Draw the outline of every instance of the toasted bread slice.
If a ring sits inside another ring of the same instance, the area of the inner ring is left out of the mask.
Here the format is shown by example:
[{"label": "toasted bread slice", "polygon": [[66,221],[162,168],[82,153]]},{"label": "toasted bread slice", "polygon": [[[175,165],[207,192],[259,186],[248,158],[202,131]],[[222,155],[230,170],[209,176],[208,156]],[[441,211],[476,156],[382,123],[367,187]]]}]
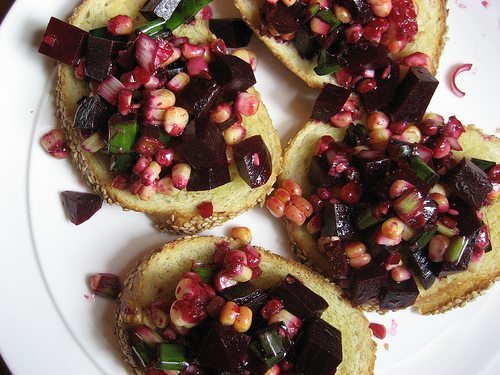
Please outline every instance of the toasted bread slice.
[{"label": "toasted bread slice", "polygon": [[[422,52],[428,54],[430,61],[430,70],[432,74],[436,74],[440,57],[445,43],[445,36],[447,31],[446,20],[447,15],[446,0],[414,0],[415,7],[418,12],[417,20],[418,24],[418,32],[414,42],[406,46],[404,50],[393,57],[398,58],[403,57],[415,52]],[[311,61],[300,57],[295,47],[292,43],[285,43],[277,42],[274,38],[261,34],[259,30],[259,9],[266,0],[234,0],[235,4],[242,16],[243,20],[252,28],[254,32],[280,61],[305,82],[309,86],[313,88],[321,88],[327,83],[335,84],[336,81],[333,75],[318,76],[313,69],[317,65],[315,61]]]},{"label": "toasted bread slice", "polygon": [[[190,237],[166,244],[163,248],[146,256],[129,275],[120,296],[116,319],[116,330],[121,350],[127,362],[137,374],[147,374],[137,365],[128,342],[127,326],[137,324],[144,324],[145,318],[142,312],[144,308],[154,301],[167,298],[173,298],[176,286],[183,272],[190,270],[193,261],[209,261],[214,251],[216,243],[225,240],[230,242],[232,249],[242,245],[230,238],[211,237]],[[261,269],[263,270],[262,276],[252,281],[257,285],[266,288],[274,285],[289,273],[300,279],[304,284],[324,298],[330,305],[321,317],[342,332],[343,360],[335,374],[373,374],[376,346],[372,339],[367,320],[361,312],[351,307],[349,303],[342,298],[340,290],[320,275],[297,263],[257,247],[262,255]]]},{"label": "toasted bread slice", "polygon": [[[109,172],[109,163],[104,155],[88,153],[82,149],[80,135],[73,128],[73,120],[81,97],[90,94],[88,84],[75,78],[73,67],[62,64],[59,68],[56,95],[57,114],[60,119],[71,149],[72,159],[90,186],[110,204],[115,203],[127,210],[139,211],[150,215],[159,229],[172,231],[178,233],[193,233],[219,225],[263,201],[270,190],[280,169],[281,159],[281,145],[266,108],[262,102],[257,113],[253,116],[244,118],[243,123],[247,131],[247,138],[260,133],[272,156],[273,170],[268,182],[263,186],[252,189],[240,178],[234,165],[230,166],[231,182],[215,189],[199,192],[188,192],[184,190],[175,196],[156,194],[146,202],[128,191],[116,189],[112,185],[113,176]],[[128,15],[132,17],[136,26],[146,22],[139,12],[146,0],[123,1],[117,0],[85,0],[74,12],[70,19],[70,23],[83,29],[88,30],[106,25],[109,18],[119,14]],[[175,30],[176,35],[189,37],[192,43],[201,43],[212,40],[215,36],[209,31],[207,22],[198,19],[195,24],[184,25]],[[208,200],[214,205],[214,215],[208,218],[203,218],[198,214],[197,205]],[[257,93],[252,87],[251,92]]]},{"label": "toasted bread slice", "polygon": [[[420,294],[414,306],[420,314],[431,314],[444,312],[455,307],[462,306],[468,301],[473,299],[495,282],[500,276],[500,198],[496,198],[492,204],[485,208],[485,222],[489,225],[491,241],[493,250],[486,254],[477,272],[465,271],[436,281],[432,287],[427,290],[420,287]],[[310,121],[295,136],[289,143],[284,152],[283,170],[278,179],[283,180],[289,178],[294,180],[303,188],[304,196],[310,196],[311,188],[307,175],[311,159],[315,151],[317,140],[323,135],[332,135],[337,142],[343,138],[344,130],[334,128],[328,124]],[[318,251],[316,240],[306,231],[305,226],[298,227],[285,219],[285,225],[293,248],[300,260],[324,275],[328,274],[328,263],[326,257]],[[500,164],[500,139],[485,135],[476,127],[469,125],[459,139],[464,151],[456,154],[460,156],[475,157],[494,161]],[[373,306],[363,306],[367,309],[377,308]]]}]

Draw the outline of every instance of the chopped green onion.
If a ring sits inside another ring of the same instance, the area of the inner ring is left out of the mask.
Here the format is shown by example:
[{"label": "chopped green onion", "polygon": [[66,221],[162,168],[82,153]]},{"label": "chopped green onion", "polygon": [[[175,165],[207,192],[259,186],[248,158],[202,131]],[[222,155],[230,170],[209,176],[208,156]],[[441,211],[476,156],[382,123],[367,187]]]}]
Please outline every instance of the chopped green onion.
[{"label": "chopped green onion", "polygon": [[452,229],[447,226],[440,221],[438,219],[437,224],[437,231],[441,234],[449,238],[450,238],[458,234],[458,228],[454,228]]},{"label": "chopped green onion", "polygon": [[187,353],[186,347],[181,345],[175,344],[163,343],[158,346],[158,362],[154,367],[163,370],[168,370],[181,371],[188,367],[187,356],[186,351]]},{"label": "chopped green onion", "polygon": [[140,27],[139,27],[135,30],[136,34],[143,33],[144,33],[150,36],[153,34],[163,31],[165,28],[166,21],[162,18],[158,18],[154,20]]},{"label": "chopped green onion", "polygon": [[383,221],[383,219],[377,218],[374,213],[374,208],[371,206],[367,206],[362,209],[358,214],[355,219],[356,225],[359,230],[363,230],[370,227],[375,225]]},{"label": "chopped green onion", "polygon": [[101,27],[99,28],[93,29],[89,31],[90,35],[101,38],[107,39],[109,38],[108,33],[107,27]]},{"label": "chopped green onion", "polygon": [[427,245],[437,230],[437,227],[433,227],[431,230],[423,231],[415,242],[412,247],[412,251],[417,251],[421,249]]},{"label": "chopped green onion", "polygon": [[174,30],[186,22],[191,18],[195,16],[200,10],[213,1],[211,0],[182,0],[173,13],[169,19],[165,22],[165,27],[171,30]]},{"label": "chopped green onion", "polygon": [[199,275],[204,283],[210,284],[212,280],[214,274],[214,270],[212,268],[206,267],[198,267],[193,271]]},{"label": "chopped green onion", "polygon": [[310,15],[313,16],[314,16],[318,13],[320,9],[320,5],[317,3],[315,3],[310,5],[308,10]]},{"label": "chopped green onion", "polygon": [[112,154],[111,157],[110,170],[113,171],[128,171],[131,166],[133,162],[133,158],[132,154]]},{"label": "chopped green onion", "polygon": [[448,247],[444,255],[444,259],[448,262],[455,264],[459,263],[464,252],[469,242],[470,237],[458,236],[451,239]]},{"label": "chopped green onion", "polygon": [[108,126],[109,130],[108,147],[108,151],[111,153],[126,153],[131,152],[137,135],[138,129],[137,123],[136,119],[131,119],[129,120],[124,120],[121,122],[110,123]]},{"label": "chopped green onion", "polygon": [[432,186],[436,183],[440,176],[430,167],[418,156],[414,156],[409,158],[409,163],[411,167],[415,172],[420,179],[428,184]]},{"label": "chopped green onion", "polygon": [[316,74],[321,76],[329,74],[334,73],[342,69],[343,68],[339,65],[335,63],[325,63],[319,65],[314,68],[314,70]]},{"label": "chopped green onion", "polygon": [[471,160],[472,162],[486,173],[494,166],[496,165],[496,163],[492,161],[485,160],[476,158],[471,158]]},{"label": "chopped green onion", "polygon": [[317,17],[331,25],[331,29],[334,29],[340,25],[341,23],[335,16],[331,9],[324,9],[322,10],[321,10],[316,13],[316,17]]},{"label": "chopped green onion", "polygon": [[150,346],[148,346],[145,342],[138,340],[134,340],[137,342],[134,342],[131,346],[133,352],[135,356],[138,360],[142,367],[147,368],[152,362],[154,358],[154,352]]},{"label": "chopped green onion", "polygon": [[265,358],[275,357],[281,354],[285,351],[285,348],[282,337],[279,332],[275,329],[264,329],[258,333],[258,339],[261,345],[263,353]]}]

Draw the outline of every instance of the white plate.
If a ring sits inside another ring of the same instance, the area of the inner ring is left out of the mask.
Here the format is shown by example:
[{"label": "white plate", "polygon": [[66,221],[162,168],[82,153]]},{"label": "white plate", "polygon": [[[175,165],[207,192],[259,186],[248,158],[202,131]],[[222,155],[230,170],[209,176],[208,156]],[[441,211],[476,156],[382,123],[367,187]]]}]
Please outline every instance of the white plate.
[{"label": "white plate", "polygon": [[[3,135],[1,157],[2,184],[0,226],[2,242],[0,268],[0,351],[15,374],[121,374],[127,371],[122,364],[113,331],[114,302],[88,297],[88,276],[95,272],[113,272],[123,277],[144,253],[174,237],[155,232],[149,220],[141,214],[121,211],[118,207],[105,205],[91,220],[77,227],[67,221],[58,194],[64,190],[86,190],[85,186],[68,160],[53,160],[39,146],[39,137],[56,124],[53,112],[51,91],[53,87],[55,64],[37,53],[37,47],[50,15],[65,19],[76,4],[74,0],[31,1],[17,0],[0,29],[0,81],[3,85],[0,96]],[[500,306],[500,289],[496,286],[483,297],[461,309],[440,316],[422,317],[408,311],[381,316],[370,314],[370,320],[398,327],[379,346],[376,369],[377,374],[407,373],[495,374],[500,370],[500,353],[497,336],[500,331],[500,320],[497,316]],[[492,134],[498,126],[498,90],[500,82],[497,66],[500,56],[500,5],[496,2],[485,8],[478,0],[464,8],[455,1],[450,1],[449,38],[440,66],[440,85],[430,108],[446,116],[456,115],[466,123],[475,123]],[[252,46],[259,53],[258,85],[283,142],[293,135],[307,119],[317,92],[309,89],[271,56],[259,42],[253,39]],[[289,256],[288,243],[282,226],[262,209],[255,209],[209,233],[223,234],[235,224],[251,226],[255,243]],[[460,100],[450,92],[447,78],[452,67],[465,62],[474,63],[474,70],[459,77],[460,85],[468,94]],[[219,0],[216,5],[222,16],[235,15],[235,9]]]}]

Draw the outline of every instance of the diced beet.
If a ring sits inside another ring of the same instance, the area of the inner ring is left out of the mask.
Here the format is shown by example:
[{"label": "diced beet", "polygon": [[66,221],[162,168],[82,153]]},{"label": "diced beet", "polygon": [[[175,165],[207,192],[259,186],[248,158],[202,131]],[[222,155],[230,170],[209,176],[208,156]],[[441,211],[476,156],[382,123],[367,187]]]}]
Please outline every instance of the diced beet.
[{"label": "diced beet", "polygon": [[130,43],[127,49],[124,49],[120,51],[118,51],[118,57],[116,60],[117,62],[124,70],[129,71],[133,70],[137,65],[137,62],[135,58],[135,43]]},{"label": "diced beet", "polygon": [[392,64],[392,60],[388,57],[388,51],[386,47],[382,45],[378,45],[370,43],[357,43],[355,44],[346,44],[344,49],[339,56],[339,61],[342,65],[347,67],[352,73],[361,73],[366,69],[372,69],[374,70],[383,69]]},{"label": "diced beet", "polygon": [[259,310],[263,306],[267,300],[267,295],[262,289],[257,287],[249,281],[250,282],[238,283],[237,285],[227,288],[223,289],[219,294],[227,301],[232,301],[241,306],[246,306],[250,308],[255,312]]},{"label": "diced beet", "polygon": [[432,263],[427,254],[427,251],[423,249],[414,252],[410,252],[408,259],[408,263],[411,268],[413,272],[418,278],[423,287],[427,290],[432,286],[435,281],[436,277],[433,273],[430,268]]},{"label": "diced beet", "polygon": [[389,198],[388,196],[389,190],[392,184],[397,180],[404,180],[408,182],[417,188],[423,195],[427,195],[430,190],[432,186],[431,186],[420,179],[414,171],[408,164],[407,161],[399,161],[391,168],[390,172],[384,180],[379,183],[374,191],[380,197],[385,200]]},{"label": "diced beet", "polygon": [[326,244],[325,247],[325,253],[328,260],[329,264],[330,277],[334,279],[342,279],[347,277],[349,273],[350,268],[347,256],[345,252],[344,247],[341,241],[334,241]]},{"label": "diced beet", "polygon": [[188,184],[186,188],[187,191],[205,191],[210,190],[223,185],[231,181],[228,165],[226,164],[214,168],[196,169],[192,169],[190,178]]},{"label": "diced beet", "polygon": [[467,236],[475,236],[479,230],[483,226],[482,220],[479,219],[475,209],[471,207],[467,204],[455,196],[451,196],[449,199],[450,208],[455,210],[460,214],[452,218],[457,221],[457,226],[460,230],[460,234]]},{"label": "diced beet", "polygon": [[351,124],[347,129],[344,137],[343,142],[347,145],[351,147],[355,147],[359,145],[365,144],[368,138],[367,131],[366,127],[361,124]]},{"label": "diced beet", "polygon": [[300,27],[304,9],[305,7],[303,2],[297,1],[293,6],[285,6],[280,0],[274,4],[267,2],[263,4],[260,10],[260,20],[262,25],[265,30],[272,28],[280,34],[284,34],[295,33]]},{"label": "diced beet", "polygon": [[369,190],[370,187],[374,187],[373,181],[379,181],[384,179],[388,175],[391,164],[391,161],[383,156],[377,151],[361,151],[361,152],[353,156],[352,163],[359,169],[361,181]]},{"label": "diced beet", "polygon": [[386,287],[382,289],[379,302],[379,308],[386,310],[392,310],[405,308],[413,305],[419,294],[418,288],[412,276],[410,279],[400,282],[396,282],[389,277]]},{"label": "diced beet", "polygon": [[272,172],[272,163],[271,156],[267,147],[260,135],[257,135],[247,138],[233,146],[233,156],[240,176],[252,189],[266,184],[270,177]]},{"label": "diced beet", "polygon": [[70,191],[63,191],[61,194],[68,217],[73,224],[78,225],[88,220],[102,207],[102,200],[99,196],[95,194]]},{"label": "diced beet", "polygon": [[210,31],[216,35],[219,38],[223,39],[227,47],[232,48],[247,47],[253,32],[252,31],[241,18],[228,18],[226,19],[209,19],[209,25]]},{"label": "diced beet", "polygon": [[471,237],[469,240],[468,245],[464,251],[458,263],[456,264],[444,261],[442,262],[442,266],[437,274],[437,278],[442,278],[453,274],[462,272],[468,269],[469,264],[472,258],[473,251],[474,247],[474,242]]},{"label": "diced beet", "polygon": [[392,100],[399,82],[399,66],[393,62],[391,65],[391,73],[386,77],[382,78],[382,72],[378,71],[375,77],[376,84],[376,88],[367,92],[359,94],[362,102],[365,106],[366,110],[370,113],[380,109],[384,109]]},{"label": "diced beet", "polygon": [[307,320],[321,316],[322,312],[328,308],[328,303],[322,297],[311,290],[295,277],[289,274],[278,284],[269,291],[268,296],[270,298],[276,298],[282,300],[285,309],[302,320]]},{"label": "diced beet", "polygon": [[70,65],[75,65],[83,54],[85,44],[88,36],[87,32],[54,17],[51,17],[38,51],[38,52],[55,59],[63,63]]},{"label": "diced beet", "polygon": [[298,346],[297,360],[295,365],[295,369],[297,373],[305,375],[330,375],[335,373],[337,368],[342,361],[343,357],[342,352],[342,336],[340,331],[320,318],[309,322],[305,328],[303,335],[300,339]]},{"label": "diced beet", "polygon": [[236,331],[230,326],[224,326],[217,322],[212,322],[206,335],[201,340],[196,359],[201,366],[216,369],[238,372],[244,361],[250,340],[250,336]]},{"label": "diced beet", "polygon": [[339,203],[327,203],[321,212],[321,224],[322,222],[321,236],[329,237],[336,236],[340,237],[343,240],[347,240],[353,238],[354,234],[354,229],[351,222],[349,206]]},{"label": "diced beet", "polygon": [[320,46],[317,35],[313,33],[308,25],[306,25],[299,28],[293,41],[294,44],[300,56],[306,59],[310,60],[316,55],[317,55],[320,49]]},{"label": "diced beet", "polygon": [[405,77],[398,86],[395,93],[394,98],[390,106],[390,112],[392,120],[396,122],[405,121],[420,121],[425,113],[426,110],[439,83],[435,77],[431,75],[429,71],[424,67],[418,67],[416,66],[409,69]]},{"label": "diced beet", "polygon": [[245,91],[256,83],[256,81],[253,70],[250,64],[235,56],[229,55],[221,55],[212,60],[209,65],[209,73],[213,78],[222,88],[222,92],[225,97],[230,100],[234,99],[239,92]]},{"label": "diced beet", "polygon": [[355,271],[352,278],[350,291],[351,295],[351,302],[354,307],[377,300],[382,289],[386,285],[388,273],[383,265],[371,261],[367,266]]},{"label": "diced beet", "polygon": [[186,63],[181,59],[179,59],[163,67],[158,68],[155,75],[159,79],[161,84],[164,84],[172,79],[177,74],[186,70]]},{"label": "diced beet", "polygon": [[209,112],[219,96],[221,92],[221,87],[215,80],[209,80],[199,77],[194,77],[176,98],[176,105],[187,110],[191,117],[197,118],[203,116]]},{"label": "diced beet", "polygon": [[339,113],[349,97],[350,93],[348,89],[330,84],[326,84],[318,97],[315,102],[311,116],[311,118],[322,121],[327,122],[329,121],[331,117]]},{"label": "diced beet", "polygon": [[423,210],[422,221],[424,222],[419,223],[418,227],[421,227],[428,222],[433,218],[438,219],[435,215],[437,210],[437,206],[435,202],[429,197],[424,198],[423,206]]},{"label": "diced beet", "polygon": [[460,161],[460,163],[446,175],[445,180],[448,188],[458,196],[466,203],[473,208],[477,210],[481,208],[485,202],[488,195],[491,191],[493,187],[486,173],[471,161],[465,158]]},{"label": "diced beet", "polygon": [[419,217],[423,216],[424,204],[424,197],[421,192],[414,188],[411,188],[398,197],[393,203],[392,206],[395,212],[398,216],[404,223],[408,225],[413,226],[424,220]]},{"label": "diced beet", "polygon": [[149,20],[153,20],[157,18],[163,18],[167,21],[169,19],[176,8],[181,1],[182,0],[148,0],[140,10],[140,12],[143,16]]},{"label": "diced beet", "polygon": [[315,188],[324,187],[330,187],[334,185],[337,179],[332,176],[328,174],[329,167],[327,162],[324,157],[318,156],[312,156],[311,162],[308,173],[308,178],[311,183]]},{"label": "diced beet", "polygon": [[211,123],[208,118],[205,117],[196,119],[195,124],[195,138],[191,139],[183,138],[181,142],[176,145],[175,149],[182,158],[193,167],[203,169],[227,165],[226,150],[226,143],[220,131],[217,126]]},{"label": "diced beet", "polygon": [[141,135],[157,139],[161,142],[166,146],[170,143],[170,141],[171,137],[165,132],[162,124],[157,124],[143,123],[140,130],[141,131]]},{"label": "diced beet", "polygon": [[106,130],[108,121],[113,113],[113,109],[112,108],[105,99],[98,95],[94,95],[83,99],[80,103],[75,115],[73,126],[75,128],[95,131],[98,130]]},{"label": "diced beet", "polygon": [[348,9],[353,18],[356,23],[365,24],[374,19],[374,16],[371,10],[371,8],[367,1],[363,0],[339,0],[338,2],[342,5]]},{"label": "diced beet", "polygon": [[118,48],[123,47],[123,43],[97,37],[89,35],[85,51],[85,75],[92,79],[100,82],[107,78],[111,71],[113,58],[117,52]]}]

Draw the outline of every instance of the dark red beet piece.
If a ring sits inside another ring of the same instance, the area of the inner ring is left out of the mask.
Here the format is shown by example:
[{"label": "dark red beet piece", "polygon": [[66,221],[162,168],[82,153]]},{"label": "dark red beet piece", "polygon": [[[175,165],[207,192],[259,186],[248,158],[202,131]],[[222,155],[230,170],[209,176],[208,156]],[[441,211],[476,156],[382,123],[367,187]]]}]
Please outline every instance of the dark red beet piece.
[{"label": "dark red beet piece", "polygon": [[369,43],[357,43],[355,44],[346,44],[344,49],[339,56],[339,61],[341,65],[345,66],[353,73],[361,73],[366,69],[375,69],[373,70],[383,69],[392,64],[392,60],[388,57],[388,51],[386,46]]},{"label": "dark red beet piece", "polygon": [[119,49],[124,47],[124,43],[96,37],[89,34],[85,51],[85,75],[90,78],[97,81],[102,81],[109,76],[112,66],[112,60]]},{"label": "dark red beet piece", "polygon": [[215,369],[231,371],[237,373],[244,360],[250,340],[250,336],[236,331],[230,326],[224,326],[217,322],[212,322],[206,335],[201,340],[197,357],[197,361],[201,366]]},{"label": "dark red beet piece", "polygon": [[169,64],[164,67],[161,67],[157,70],[155,75],[159,79],[162,84],[166,84],[166,82],[170,81],[174,76],[181,72],[184,72],[186,68],[186,64],[183,60],[179,59]]},{"label": "dark red beet piece", "polygon": [[411,67],[405,77],[398,86],[394,95],[394,99],[390,105],[390,112],[392,120],[396,122],[405,121],[412,122],[421,120],[439,83],[435,77],[431,75],[429,71],[424,67]]},{"label": "dark red beet piece", "polygon": [[252,31],[241,18],[227,18],[225,19],[209,19],[209,25],[210,31],[216,35],[219,38],[223,39],[227,47],[232,48],[247,47],[253,32]]},{"label": "dark red beet piece", "polygon": [[436,277],[431,270],[431,265],[432,263],[427,254],[427,251],[423,249],[417,251],[409,253],[408,259],[408,263],[411,268],[413,272],[418,278],[423,287],[427,290],[432,286],[435,281]]},{"label": "dark red beet piece", "polygon": [[99,196],[95,194],[70,191],[63,191],[61,194],[68,217],[73,224],[78,225],[88,220],[102,207],[102,200]]},{"label": "dark red beet piece", "polygon": [[182,0],[150,0],[141,8],[140,12],[143,16],[149,20],[153,20],[157,18],[163,18],[168,21],[175,9]]},{"label": "dark red beet piece", "polygon": [[330,118],[340,112],[343,106],[346,102],[349,97],[350,93],[348,89],[330,84],[326,84],[318,97],[315,102],[311,116],[311,118],[322,121],[328,122]]},{"label": "dark red beet piece", "polygon": [[413,305],[419,294],[418,288],[413,278],[400,282],[396,282],[389,277],[386,287],[382,291],[379,302],[379,307],[385,310],[402,309]]},{"label": "dark red beet piece", "polygon": [[223,289],[219,294],[227,301],[232,301],[241,306],[246,306],[250,308],[255,312],[259,310],[263,306],[267,300],[267,295],[263,289],[256,287],[253,283],[249,281],[250,282],[238,283],[237,285],[227,288]]},{"label": "dark red beet piece", "polygon": [[376,84],[376,88],[364,93],[360,93],[360,97],[368,112],[373,112],[377,110],[385,108],[392,100],[399,82],[399,67],[397,64],[391,63],[391,73],[386,77],[382,79],[382,72],[377,72],[375,78]]},{"label": "dark red beet piece", "polygon": [[391,165],[391,161],[383,156],[382,154],[376,151],[361,151],[361,152],[353,156],[352,163],[359,169],[361,181],[367,188],[374,187],[373,181],[379,181],[385,179],[389,171]]},{"label": "dark red beet piece", "polygon": [[270,177],[272,172],[272,163],[271,156],[268,149],[260,135],[256,135],[245,139],[237,144],[233,145],[233,156],[240,176],[252,189],[266,184]]},{"label": "dark red beet piece", "polygon": [[342,361],[343,357],[342,352],[342,339],[340,331],[322,319],[316,319],[308,323],[298,344],[298,350],[297,361],[295,366],[295,370],[298,374],[309,375],[327,375],[334,374],[338,366]]},{"label": "dark red beet piece", "polygon": [[430,190],[432,186],[427,184],[419,178],[412,168],[410,167],[406,161],[399,161],[394,165],[392,166],[390,172],[387,176],[387,178],[379,183],[374,191],[380,197],[385,200],[389,198],[388,196],[389,190],[393,182],[399,179],[404,180],[415,186],[418,191],[420,191],[423,195],[427,195]]},{"label": "dark red beet piece", "polygon": [[308,25],[300,27],[296,34],[295,39],[294,37],[293,42],[300,56],[306,59],[310,60],[316,55],[317,55],[320,49],[320,46],[317,35],[313,33]]},{"label": "dark red beet piece", "polygon": [[[191,79],[190,83],[187,85],[177,97],[176,101],[176,105],[187,110],[191,117],[198,118],[208,113],[221,92],[221,87],[215,80],[209,80],[199,77]],[[239,58],[235,57],[241,61]]]},{"label": "dark red beet piece", "polygon": [[470,236],[475,236],[483,225],[482,220],[479,219],[476,213],[476,210],[455,196],[452,196],[449,198],[450,208],[455,210],[459,212],[459,215],[453,217],[453,219],[457,221],[457,226],[459,229],[461,235]]},{"label": "dark red beet piece", "polygon": [[99,129],[104,130],[107,128],[107,124],[109,119],[114,112],[112,108],[105,99],[104,99],[99,95],[84,98],[80,103],[75,115],[73,127],[79,129],[91,130],[95,131]]},{"label": "dark red beet piece", "polygon": [[311,162],[308,173],[308,178],[312,185],[317,188],[322,187],[330,187],[334,185],[337,181],[339,180],[328,174],[329,167],[327,162],[324,157],[318,156],[312,156]]},{"label": "dark red beet piece", "polygon": [[334,279],[342,279],[347,277],[349,273],[350,268],[347,256],[345,252],[344,247],[341,241],[335,241],[325,244],[325,253],[329,263],[330,276]]},{"label": "dark red beet piece", "polygon": [[262,27],[265,30],[272,28],[280,34],[285,34],[294,33],[299,29],[303,15],[305,4],[299,1],[298,1],[293,5],[288,7],[279,1],[274,4],[267,2],[263,4],[260,10],[261,15],[260,19]]},{"label": "dark red beet piece", "polygon": [[51,17],[38,51],[38,52],[55,59],[63,63],[70,65],[75,65],[83,54],[83,50],[88,36],[87,32],[54,17]]},{"label": "dark red beet piece", "polygon": [[272,288],[268,295],[269,298],[276,298],[282,300],[285,309],[302,320],[307,320],[320,317],[323,311],[328,308],[328,303],[320,296],[311,290],[295,277],[291,275],[287,275],[279,284]]},{"label": "dark red beet piece", "polygon": [[192,169],[191,175],[187,187],[187,191],[203,191],[210,190],[223,185],[231,181],[229,170],[227,164],[213,168],[199,169]]},{"label": "dark red beet piece", "polygon": [[354,19],[356,23],[364,24],[374,19],[375,16],[372,13],[370,5],[364,0],[338,0],[338,2],[349,10]]},{"label": "dark red beet piece", "polygon": [[486,173],[468,159],[462,159],[460,163],[446,175],[445,180],[448,188],[458,196],[466,203],[473,208],[477,210],[481,208],[484,204],[488,195],[491,191],[493,187]]},{"label": "dark red beet piece", "polygon": [[124,70],[129,71],[133,70],[137,65],[137,62],[135,56],[136,49],[135,47],[135,43],[130,43],[127,49],[122,50],[118,52],[118,57],[116,61]]},{"label": "dark red beet piece", "polygon": [[383,287],[386,285],[388,273],[383,265],[372,262],[370,264],[354,272],[351,283],[351,302],[354,307],[373,301],[377,299]]},{"label": "dark red beet piece", "polygon": [[223,95],[228,99],[233,99],[240,92],[245,91],[256,83],[256,80],[251,65],[236,56],[228,55],[222,55],[215,58],[209,65],[209,72],[213,78],[222,88]]},{"label": "dark red beet piece", "polygon": [[353,238],[354,234],[354,229],[351,222],[349,207],[343,204],[337,203],[327,203],[321,212],[321,224],[322,222],[321,236],[329,237],[336,236],[340,237],[343,240],[347,240]]}]

